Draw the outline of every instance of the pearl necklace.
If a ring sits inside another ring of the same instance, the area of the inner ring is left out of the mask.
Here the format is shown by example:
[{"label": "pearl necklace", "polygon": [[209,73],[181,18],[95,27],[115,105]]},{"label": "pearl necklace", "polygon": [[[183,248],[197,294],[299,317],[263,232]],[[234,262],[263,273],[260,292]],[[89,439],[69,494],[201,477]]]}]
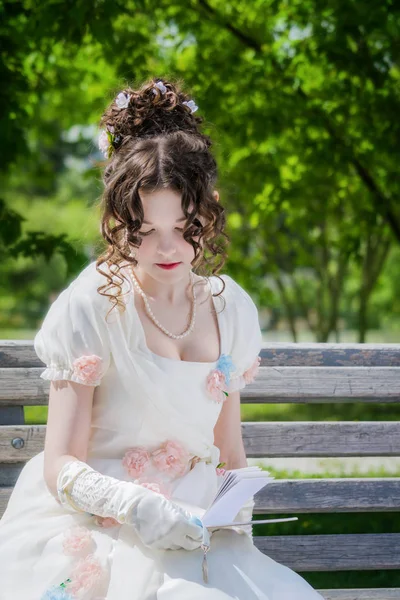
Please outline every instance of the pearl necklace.
[{"label": "pearl necklace", "polygon": [[188,329],[181,334],[174,334],[168,331],[157,319],[153,313],[149,304],[148,299],[145,293],[139,284],[134,273],[133,269],[131,265],[129,265],[128,268],[134,286],[143,299],[147,313],[157,327],[167,335],[174,339],[181,339],[185,337],[191,333],[193,329],[195,324],[196,310],[196,294],[195,289],[193,285],[194,276],[192,271],[190,271],[190,278],[192,285],[193,300],[191,312],[192,312],[191,320]]}]

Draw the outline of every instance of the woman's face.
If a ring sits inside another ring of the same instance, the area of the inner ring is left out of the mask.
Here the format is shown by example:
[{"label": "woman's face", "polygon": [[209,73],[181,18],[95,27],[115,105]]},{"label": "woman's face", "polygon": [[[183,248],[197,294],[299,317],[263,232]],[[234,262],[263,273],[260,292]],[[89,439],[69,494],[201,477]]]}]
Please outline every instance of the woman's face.
[{"label": "woman's face", "polygon": [[[136,258],[138,262],[138,267],[145,273],[162,282],[175,282],[185,276],[191,269],[195,254],[192,245],[183,238],[183,229],[186,218],[181,207],[181,195],[172,189],[162,189],[155,192],[147,193],[140,190],[140,195],[144,211],[144,220],[140,232],[142,239],[141,245],[136,251]],[[160,265],[169,263],[179,263],[176,267],[164,270]],[[198,236],[193,238],[198,242]],[[197,218],[202,222],[201,216]]]}]

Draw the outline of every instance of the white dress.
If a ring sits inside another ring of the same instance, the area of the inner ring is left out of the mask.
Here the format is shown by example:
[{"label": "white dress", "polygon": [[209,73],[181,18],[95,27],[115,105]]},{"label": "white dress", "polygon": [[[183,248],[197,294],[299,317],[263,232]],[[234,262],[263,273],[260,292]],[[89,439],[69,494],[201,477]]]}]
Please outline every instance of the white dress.
[{"label": "white dress", "polygon": [[[246,291],[227,275],[222,276],[226,284],[223,294],[227,306],[217,296],[213,300],[218,314],[221,348],[220,361],[206,363],[174,360],[152,353],[147,346],[143,328],[133,301],[131,285],[123,284],[125,313],[113,309],[106,319],[111,303],[96,290],[107,281],[92,261],[53,302],[34,341],[34,350],[47,367],[40,375],[45,380],[70,380],[95,386],[91,430],[87,463],[104,474],[146,485],[171,497],[205,509],[218,487],[219,450],[214,444],[213,430],[224,401],[230,400],[215,383],[215,369],[225,373],[228,392],[244,387],[254,369],[261,346],[261,337],[256,306]],[[231,529],[213,532],[208,554],[209,582],[204,583],[202,573],[202,550],[150,550],[141,543],[132,527],[84,513],[67,512],[50,492],[43,478],[43,451],[26,463],[17,481],[0,524],[0,600],[322,600],[321,596],[298,574],[261,553],[247,534]],[[214,276],[209,279],[213,293],[220,290],[221,281]]]}]

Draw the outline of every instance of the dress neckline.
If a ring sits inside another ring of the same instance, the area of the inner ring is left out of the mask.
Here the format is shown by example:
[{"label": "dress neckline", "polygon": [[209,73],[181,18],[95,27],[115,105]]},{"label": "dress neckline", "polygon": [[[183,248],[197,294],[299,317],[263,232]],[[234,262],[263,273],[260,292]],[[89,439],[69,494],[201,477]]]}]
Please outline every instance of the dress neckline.
[{"label": "dress neckline", "polygon": [[[215,297],[211,295],[214,308],[216,312],[217,322],[219,333],[219,339],[220,353],[218,359],[214,361],[190,361],[162,356],[151,351],[147,344],[144,328],[137,310],[133,299],[132,303],[137,322],[140,330],[140,334],[142,338],[144,351],[156,360],[165,361],[171,364],[176,364],[183,363],[189,365],[210,367],[210,365],[216,365],[224,353],[224,342],[225,338],[224,331],[224,323],[221,315],[225,312],[225,308],[222,312],[218,312],[216,304]],[[215,292],[213,282],[216,277],[212,275],[207,279],[209,280],[212,294]],[[134,299],[135,292],[136,293],[131,282],[129,273],[127,273],[133,296]]]}]

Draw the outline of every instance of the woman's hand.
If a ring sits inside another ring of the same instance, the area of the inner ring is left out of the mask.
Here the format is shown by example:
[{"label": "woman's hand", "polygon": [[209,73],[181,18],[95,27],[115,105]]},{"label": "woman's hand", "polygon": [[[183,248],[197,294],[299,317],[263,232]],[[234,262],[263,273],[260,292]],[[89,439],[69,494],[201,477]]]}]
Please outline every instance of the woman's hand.
[{"label": "woman's hand", "polygon": [[143,497],[138,505],[129,514],[126,522],[134,527],[140,538],[147,547],[157,549],[180,549],[193,550],[199,548],[203,541],[203,528],[192,514],[159,494],[150,490],[145,490],[149,493]]}]

